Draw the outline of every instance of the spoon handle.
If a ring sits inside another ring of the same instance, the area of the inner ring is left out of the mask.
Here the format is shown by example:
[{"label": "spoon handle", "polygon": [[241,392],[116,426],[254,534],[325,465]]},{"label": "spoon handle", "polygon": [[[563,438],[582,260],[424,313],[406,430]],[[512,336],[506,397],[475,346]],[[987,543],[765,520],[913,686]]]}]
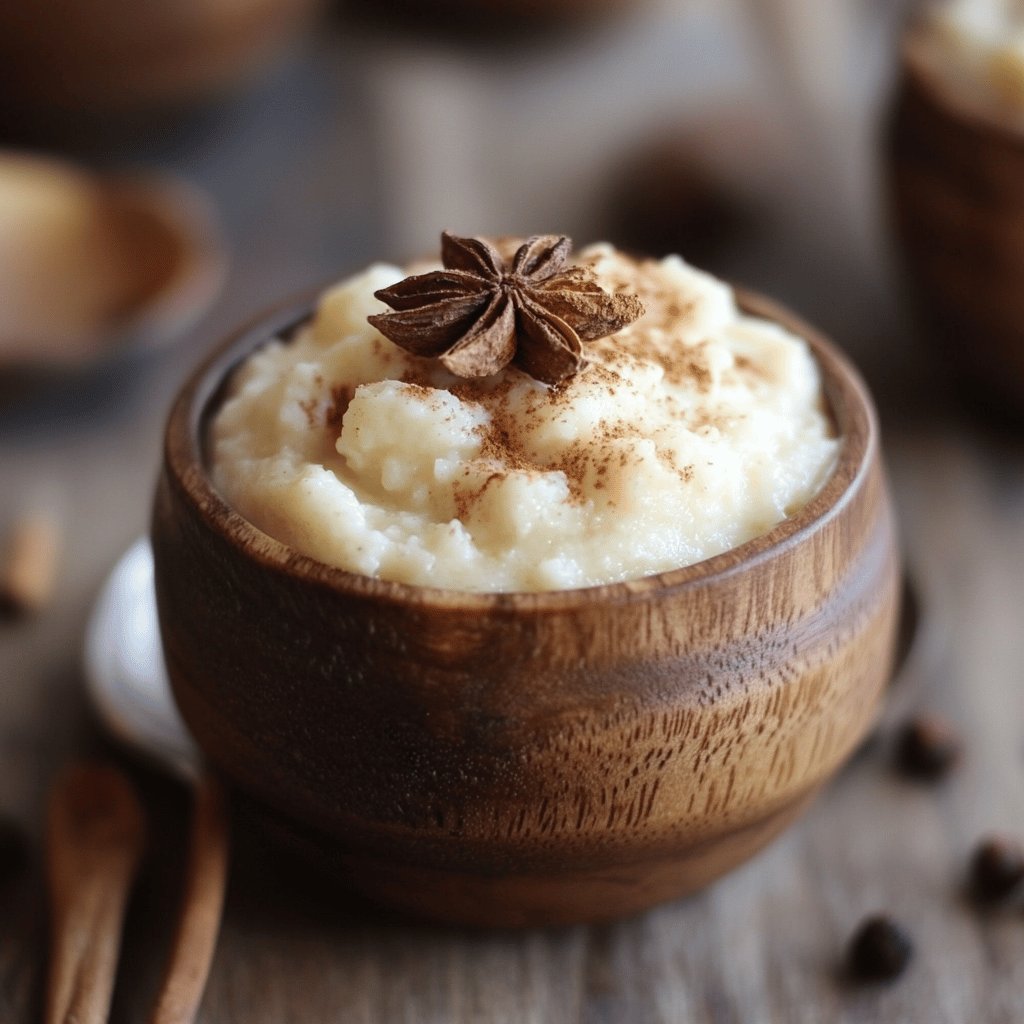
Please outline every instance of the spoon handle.
[{"label": "spoon handle", "polygon": [[47,867],[52,904],[52,936],[45,1024],[107,1024],[126,904],[144,847],[145,833],[144,812],[129,781],[115,768],[84,762],[65,771],[54,785],[49,802],[47,833]]},{"label": "spoon handle", "polygon": [[221,916],[227,875],[229,836],[226,796],[222,787],[211,775],[205,774],[196,784],[189,855],[184,891],[175,936],[155,1009],[150,1019],[151,1024],[191,1024],[197,1012],[214,954]]}]

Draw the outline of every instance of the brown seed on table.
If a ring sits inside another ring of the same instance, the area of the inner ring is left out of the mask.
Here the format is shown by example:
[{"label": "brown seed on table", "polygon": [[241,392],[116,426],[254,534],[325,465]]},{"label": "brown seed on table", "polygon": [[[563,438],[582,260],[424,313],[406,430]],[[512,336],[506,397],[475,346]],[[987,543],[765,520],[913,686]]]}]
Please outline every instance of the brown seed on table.
[{"label": "brown seed on table", "polygon": [[903,928],[891,919],[883,915],[876,915],[864,921],[853,936],[849,946],[848,961],[850,973],[858,979],[872,981],[886,981],[896,979],[905,969],[913,956],[913,946],[910,938]]},{"label": "brown seed on table", "polygon": [[906,776],[927,781],[935,781],[946,775],[959,761],[962,751],[961,740],[951,724],[938,714],[919,715],[905,724],[898,738],[896,749],[896,766]]},{"label": "brown seed on table", "polygon": [[15,523],[9,532],[3,560],[0,564],[0,614],[11,616],[34,613],[43,609],[51,598],[55,584],[60,545],[60,530],[55,520],[45,514],[25,515]]},{"label": "brown seed on table", "polygon": [[1014,838],[1003,836],[991,836],[981,841],[974,851],[970,866],[970,880],[971,890],[976,899],[986,902],[993,902],[1007,898],[1024,882],[1024,845]]}]

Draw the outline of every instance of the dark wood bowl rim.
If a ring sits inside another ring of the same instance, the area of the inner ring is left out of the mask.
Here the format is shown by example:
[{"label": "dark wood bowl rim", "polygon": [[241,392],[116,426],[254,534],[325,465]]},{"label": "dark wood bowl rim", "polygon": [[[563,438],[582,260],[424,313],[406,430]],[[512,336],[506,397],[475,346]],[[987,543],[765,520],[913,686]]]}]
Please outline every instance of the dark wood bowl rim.
[{"label": "dark wood bowl rim", "polygon": [[765,533],[741,545],[691,565],[635,579],[583,588],[537,592],[477,592],[412,585],[367,576],[324,564],[263,533],[229,505],[215,489],[209,477],[204,456],[206,426],[212,410],[218,406],[234,369],[259,346],[294,330],[310,318],[322,288],[298,296],[253,319],[214,350],[186,381],[172,405],[165,434],[165,467],[210,528],[246,557],[268,568],[341,593],[391,604],[470,612],[531,613],[556,612],[597,603],[620,603],[648,599],[653,594],[705,586],[779,555],[800,544],[841,514],[875,459],[878,442],[878,422],[866,386],[853,366],[828,340],[783,307],[754,293],[737,289],[738,304],[746,312],[776,321],[806,339],[822,372],[826,400],[842,442],[834,470],[819,493],[800,510]]},{"label": "dark wood bowl rim", "polygon": [[994,111],[990,116],[968,102],[961,101],[953,91],[937,83],[934,78],[921,64],[914,51],[919,42],[916,37],[922,30],[924,22],[922,17],[914,17],[907,23],[900,46],[900,58],[903,74],[913,90],[935,109],[957,122],[961,128],[989,141],[1012,149],[1024,151],[1024,128],[999,117]]}]

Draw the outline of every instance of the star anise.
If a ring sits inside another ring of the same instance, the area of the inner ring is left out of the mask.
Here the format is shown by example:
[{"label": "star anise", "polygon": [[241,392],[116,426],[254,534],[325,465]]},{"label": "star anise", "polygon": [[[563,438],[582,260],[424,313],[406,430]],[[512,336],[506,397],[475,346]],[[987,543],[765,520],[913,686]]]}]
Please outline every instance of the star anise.
[{"label": "star anise", "polygon": [[396,311],[368,317],[369,322],[394,343],[416,356],[436,357],[452,373],[465,379],[493,375],[512,362],[536,379],[554,385],[584,367],[582,344],[614,333],[643,314],[643,306],[636,296],[607,293],[601,289],[592,268],[566,265],[573,245],[568,237],[551,235],[529,237],[518,249],[509,264],[491,243],[481,238],[461,238],[444,231],[441,242],[442,270],[410,277],[374,294]]}]

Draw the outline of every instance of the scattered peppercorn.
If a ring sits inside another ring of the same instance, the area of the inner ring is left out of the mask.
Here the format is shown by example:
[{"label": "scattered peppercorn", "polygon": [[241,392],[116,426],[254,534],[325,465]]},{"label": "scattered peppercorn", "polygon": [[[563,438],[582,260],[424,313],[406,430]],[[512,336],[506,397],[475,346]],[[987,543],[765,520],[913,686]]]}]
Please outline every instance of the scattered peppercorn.
[{"label": "scattered peppercorn", "polygon": [[30,846],[26,833],[18,823],[9,817],[0,816],[0,887],[25,870],[29,862]]},{"label": "scattered peppercorn", "polygon": [[913,945],[906,931],[885,915],[876,915],[864,921],[853,936],[849,946],[848,963],[851,974],[860,980],[875,981],[887,981],[895,979],[905,970],[913,955]]},{"label": "scattered peppercorn", "polygon": [[974,852],[970,866],[970,882],[972,893],[979,901],[993,902],[1008,898],[1024,881],[1024,846],[1017,840],[1004,836],[991,836],[980,842]]},{"label": "scattered peppercorn", "polygon": [[959,736],[948,721],[939,715],[919,715],[905,724],[898,738],[896,749],[896,764],[900,771],[909,777],[925,781],[935,781],[946,775],[960,759],[962,746]]}]

